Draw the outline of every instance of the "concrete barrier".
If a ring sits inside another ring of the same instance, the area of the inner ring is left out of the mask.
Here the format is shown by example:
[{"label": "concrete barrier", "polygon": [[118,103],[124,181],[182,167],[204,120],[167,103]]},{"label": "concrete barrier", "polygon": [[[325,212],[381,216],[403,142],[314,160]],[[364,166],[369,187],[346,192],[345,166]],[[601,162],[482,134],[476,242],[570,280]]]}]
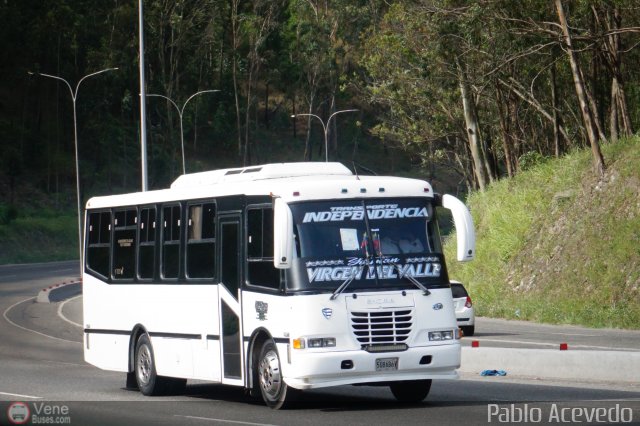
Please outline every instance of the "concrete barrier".
[{"label": "concrete barrier", "polygon": [[81,280],[75,280],[77,281],[58,283],[42,289],[38,294],[36,298],[36,303],[46,303],[59,302],[80,294],[82,293]]},{"label": "concrete barrier", "polygon": [[563,379],[586,381],[599,381],[629,383],[640,383],[640,352],[624,351],[583,350],[535,349],[464,347],[462,351],[461,372],[479,375],[481,371],[489,369],[505,370],[509,376],[516,376],[532,378]]}]

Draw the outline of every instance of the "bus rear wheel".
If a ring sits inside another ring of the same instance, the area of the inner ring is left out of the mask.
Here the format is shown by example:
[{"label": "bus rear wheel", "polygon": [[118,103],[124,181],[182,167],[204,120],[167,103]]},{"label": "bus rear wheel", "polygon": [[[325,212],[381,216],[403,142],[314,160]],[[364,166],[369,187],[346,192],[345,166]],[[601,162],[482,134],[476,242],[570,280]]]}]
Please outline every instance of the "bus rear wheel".
[{"label": "bus rear wheel", "polygon": [[390,384],[390,389],[397,401],[404,403],[416,403],[420,402],[426,398],[430,391],[432,380],[418,380],[394,382]]},{"label": "bus rear wheel", "polygon": [[275,343],[270,340],[264,343],[261,350],[259,360],[256,367],[256,373],[262,397],[266,405],[273,409],[278,409],[283,408],[287,405],[294,399],[295,389],[288,387],[284,381],[282,376],[280,358]]},{"label": "bus rear wheel", "polygon": [[142,334],[137,341],[135,350],[134,367],[135,378],[139,389],[144,396],[149,396],[173,394],[178,394],[183,392],[186,385],[186,379],[165,377],[157,375],[153,350],[151,343],[147,334]]}]

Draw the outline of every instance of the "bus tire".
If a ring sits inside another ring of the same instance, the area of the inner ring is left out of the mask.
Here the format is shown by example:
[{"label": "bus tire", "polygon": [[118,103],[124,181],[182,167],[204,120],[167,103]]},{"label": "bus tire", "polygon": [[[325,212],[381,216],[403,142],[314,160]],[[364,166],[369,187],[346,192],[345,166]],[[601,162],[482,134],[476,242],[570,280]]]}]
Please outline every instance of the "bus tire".
[{"label": "bus tire", "polygon": [[432,383],[432,379],[426,380],[417,380],[393,382],[389,385],[392,393],[397,401],[404,403],[418,403],[425,399],[429,393]]},{"label": "bus tire", "polygon": [[147,334],[141,334],[136,343],[134,355],[134,370],[138,387],[142,394],[146,396],[153,396],[162,394],[166,390],[167,384],[163,377],[157,376],[152,345]]},{"label": "bus tire", "polygon": [[281,364],[278,352],[275,344],[272,340],[268,340],[263,343],[258,362],[256,366],[256,374],[258,378],[258,383],[262,397],[266,405],[273,409],[282,409],[294,399],[295,389],[288,387],[282,378],[281,369]]}]

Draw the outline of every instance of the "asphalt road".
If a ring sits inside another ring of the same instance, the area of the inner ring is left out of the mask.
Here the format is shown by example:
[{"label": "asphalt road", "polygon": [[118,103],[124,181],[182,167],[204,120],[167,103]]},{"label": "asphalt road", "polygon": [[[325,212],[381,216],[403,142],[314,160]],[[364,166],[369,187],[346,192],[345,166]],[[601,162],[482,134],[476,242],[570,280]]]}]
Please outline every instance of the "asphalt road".
[{"label": "asphalt road", "polygon": [[474,336],[462,339],[463,346],[470,346],[473,340],[477,340],[482,347],[503,347],[536,349],[559,348],[560,343],[567,343],[569,350],[593,350],[640,351],[640,330],[594,329],[575,326],[562,325],[562,326],[531,323],[524,321],[507,320],[486,318],[477,318],[476,331]]},{"label": "asphalt road", "polygon": [[[245,397],[240,389],[204,383],[189,383],[185,396],[147,398],[137,392],[124,390],[124,374],[99,370],[84,363],[81,344],[81,328],[76,325],[80,311],[80,299],[48,304],[34,303],[35,296],[41,288],[78,277],[77,265],[70,263],[0,267],[0,425],[10,424],[6,412],[18,401],[25,403],[33,415],[69,424],[88,425],[256,425],[336,425],[461,424],[468,425],[494,423],[560,423],[564,420],[591,423],[598,419],[610,423],[632,420],[632,424],[640,424],[640,387],[633,385],[582,384],[575,382],[517,381],[507,377],[467,377],[457,381],[434,381],[431,393],[424,403],[409,406],[398,405],[386,387],[341,387],[308,392],[294,409],[275,411]],[[637,340],[632,340],[623,332],[622,338],[599,331],[556,328],[480,319],[475,338],[485,344],[556,344],[559,332],[562,340],[569,340],[569,345],[618,346],[621,351],[637,347]],[[603,368],[624,368],[624,366],[603,366]]]}]

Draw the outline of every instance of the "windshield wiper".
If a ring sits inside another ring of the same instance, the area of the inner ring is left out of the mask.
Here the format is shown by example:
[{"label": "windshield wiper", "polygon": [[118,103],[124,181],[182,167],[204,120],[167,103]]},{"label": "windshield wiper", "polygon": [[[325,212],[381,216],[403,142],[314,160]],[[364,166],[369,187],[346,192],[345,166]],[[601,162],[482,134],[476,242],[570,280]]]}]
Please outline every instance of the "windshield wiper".
[{"label": "windshield wiper", "polygon": [[409,275],[403,274],[401,272],[400,266],[397,264],[393,262],[390,263],[395,267],[398,272],[399,276],[400,274],[402,278],[405,278],[412,283],[417,287],[422,290],[424,295],[427,296],[431,294],[430,290],[415,278]]},{"label": "windshield wiper", "polygon": [[330,297],[330,300],[335,300],[346,288],[354,279],[354,277],[351,277],[346,280],[334,291]]},{"label": "windshield wiper", "polygon": [[427,296],[431,294],[430,290],[416,279],[412,276],[408,275],[402,273],[400,266],[382,253],[382,249],[380,246],[379,253],[379,258],[384,261],[385,261],[394,266],[401,278],[406,278],[410,282],[423,291],[423,295]]}]

